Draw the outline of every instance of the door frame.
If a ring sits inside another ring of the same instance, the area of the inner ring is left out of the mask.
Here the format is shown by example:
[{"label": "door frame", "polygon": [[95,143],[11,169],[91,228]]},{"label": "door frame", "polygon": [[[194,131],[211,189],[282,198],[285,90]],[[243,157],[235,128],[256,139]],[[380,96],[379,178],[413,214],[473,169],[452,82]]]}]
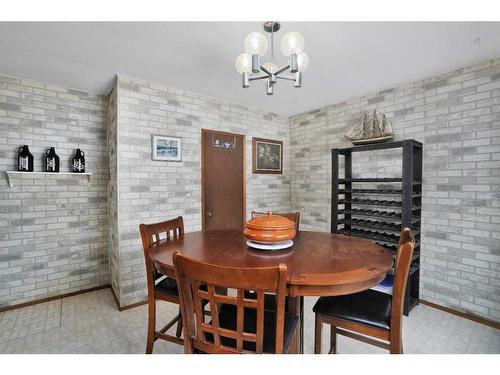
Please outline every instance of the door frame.
[{"label": "door frame", "polygon": [[209,134],[217,133],[231,136],[235,136],[242,137],[242,174],[243,178],[242,185],[243,183],[242,190],[243,220],[242,227],[244,227],[246,220],[246,135],[242,134],[228,132],[202,128],[201,131],[201,198],[201,205],[202,227],[202,231],[205,232],[206,230],[205,200],[204,184],[205,180],[204,173],[204,163],[205,159],[204,150],[204,135],[208,133]]}]

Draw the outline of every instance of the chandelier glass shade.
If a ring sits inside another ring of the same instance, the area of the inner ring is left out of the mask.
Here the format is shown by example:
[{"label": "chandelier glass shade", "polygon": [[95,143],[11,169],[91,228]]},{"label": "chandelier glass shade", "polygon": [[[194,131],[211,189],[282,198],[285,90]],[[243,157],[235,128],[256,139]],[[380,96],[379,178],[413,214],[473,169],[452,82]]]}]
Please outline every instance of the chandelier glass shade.
[{"label": "chandelier glass shade", "polygon": [[268,46],[266,37],[262,34],[257,32],[253,32],[248,35],[245,40],[244,44],[245,48],[245,52],[250,55],[257,54],[262,57],[267,51]]},{"label": "chandelier glass shade", "polygon": [[[244,48],[245,52],[237,56],[235,63],[235,69],[242,78],[242,88],[249,88],[250,82],[256,80],[266,80],[266,93],[272,96],[274,87],[278,79],[293,81],[294,87],[298,88],[302,86],[302,73],[306,71],[309,65],[309,58],[304,51],[305,44],[303,36],[297,32],[288,32],[281,38],[280,49],[284,56],[288,58],[288,64],[281,69],[274,61],[274,33],[278,31],[281,26],[279,22],[269,21],[264,24],[264,30],[270,34],[271,48],[270,61],[261,64],[261,59],[265,56],[268,49],[268,40],[264,34],[257,32],[253,32],[248,35],[244,42]],[[294,75],[285,75],[286,72],[292,73]]]}]

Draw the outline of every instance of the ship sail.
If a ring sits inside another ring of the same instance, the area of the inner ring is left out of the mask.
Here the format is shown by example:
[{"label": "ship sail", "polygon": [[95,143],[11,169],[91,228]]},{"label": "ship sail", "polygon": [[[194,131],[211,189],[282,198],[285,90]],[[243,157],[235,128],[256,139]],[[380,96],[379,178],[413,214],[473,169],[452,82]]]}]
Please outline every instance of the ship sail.
[{"label": "ship sail", "polygon": [[351,140],[354,145],[363,144],[383,142],[393,139],[393,131],[391,125],[383,112],[380,119],[375,109],[371,116],[365,113],[360,122],[353,126],[349,132],[344,136],[348,139]]},{"label": "ship sail", "polygon": [[360,138],[366,138],[369,133],[369,126],[368,115],[366,114],[365,113],[360,123],[351,128],[351,130],[344,136],[350,140],[354,140]]},{"label": "ship sail", "polygon": [[391,125],[388,121],[385,115],[386,114],[382,114],[382,123],[381,130],[382,136],[392,136],[393,134],[392,126]]}]

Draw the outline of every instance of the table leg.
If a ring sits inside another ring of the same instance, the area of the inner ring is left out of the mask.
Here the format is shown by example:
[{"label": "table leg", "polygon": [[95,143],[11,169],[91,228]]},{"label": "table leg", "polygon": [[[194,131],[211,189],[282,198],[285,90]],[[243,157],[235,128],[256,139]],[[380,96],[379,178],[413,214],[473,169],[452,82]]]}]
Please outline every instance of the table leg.
[{"label": "table leg", "polygon": [[304,297],[302,296],[299,297],[300,301],[300,317],[299,315],[300,323],[300,353],[303,354],[304,352]]},{"label": "table leg", "polygon": [[299,296],[297,297],[288,297],[288,311],[293,314],[297,315],[299,319],[298,330],[297,334],[295,336],[296,339],[295,342],[292,342],[290,353],[304,354],[303,347],[303,322],[304,296]]}]

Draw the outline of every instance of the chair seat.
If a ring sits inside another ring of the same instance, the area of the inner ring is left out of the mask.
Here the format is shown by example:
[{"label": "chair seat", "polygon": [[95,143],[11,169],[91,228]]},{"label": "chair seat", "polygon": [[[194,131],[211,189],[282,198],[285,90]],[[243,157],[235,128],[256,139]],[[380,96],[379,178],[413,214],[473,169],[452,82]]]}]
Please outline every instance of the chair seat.
[{"label": "chair seat", "polygon": [[[155,290],[165,294],[167,294],[175,296],[179,296],[178,290],[177,283],[175,279],[169,277],[165,277],[159,282],[155,285]],[[200,289],[201,290],[207,291],[207,287],[206,285],[202,285],[201,284]],[[209,301],[204,300],[203,299],[204,304]]]},{"label": "chair seat", "polygon": [[[275,347],[276,319],[274,311],[264,310],[264,324],[263,351],[266,353],[275,353]],[[219,311],[219,321],[220,327],[236,331],[237,327],[236,317],[237,319],[237,309],[235,305],[227,304],[221,304]],[[284,353],[288,352],[291,342],[297,326],[298,317],[292,314],[285,313],[283,338],[284,342],[283,349]],[[256,333],[256,310],[248,308],[244,310],[244,332]],[[236,340],[222,336],[221,341],[222,345],[230,347],[236,347]],[[255,343],[244,341],[243,346],[243,350],[255,351]],[[206,337],[208,341],[213,341],[213,335],[209,333],[205,333]]]},{"label": "chair seat", "polygon": [[159,282],[155,285],[155,290],[165,294],[167,294],[175,296],[179,296],[178,288],[177,287],[177,283],[175,279],[169,277],[165,277]]},{"label": "chair seat", "polygon": [[392,296],[387,294],[378,292],[373,290],[367,290],[362,292],[349,295],[330,297],[320,297],[312,309],[316,313],[364,324],[371,326],[388,330],[390,328],[391,306]]}]

